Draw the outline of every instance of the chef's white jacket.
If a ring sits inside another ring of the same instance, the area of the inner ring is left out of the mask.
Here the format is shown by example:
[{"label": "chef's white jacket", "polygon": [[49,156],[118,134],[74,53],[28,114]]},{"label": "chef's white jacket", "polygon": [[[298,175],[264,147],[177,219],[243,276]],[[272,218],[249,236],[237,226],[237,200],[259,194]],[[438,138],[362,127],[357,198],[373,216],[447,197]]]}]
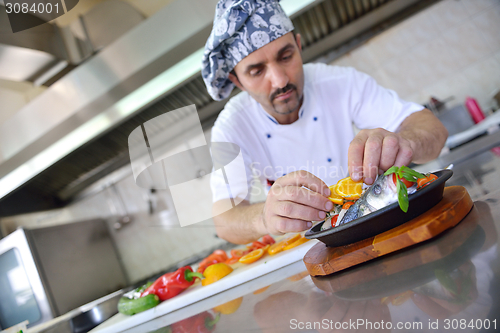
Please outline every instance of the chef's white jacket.
[{"label": "chef's white jacket", "polygon": [[216,121],[212,130],[212,142],[229,142],[237,145],[241,150],[245,172],[241,171],[242,165],[224,168],[224,172],[212,172],[211,185],[214,202],[233,197],[238,204],[242,199],[248,199],[252,173],[256,176],[268,190],[273,181],[286,174],[298,170],[306,170],[323,180],[327,185],[331,185],[348,175],[347,165],[348,147],[354,136],[353,124],[360,129],[383,128],[389,131],[396,131],[404,119],[412,113],[424,109],[421,105],[401,100],[394,91],[379,86],[373,78],[352,68],[333,66],[322,64],[305,64],[304,69],[304,100],[299,112],[299,119],[291,124],[281,125],[270,115],[247,93],[243,92],[234,97],[228,102]]}]

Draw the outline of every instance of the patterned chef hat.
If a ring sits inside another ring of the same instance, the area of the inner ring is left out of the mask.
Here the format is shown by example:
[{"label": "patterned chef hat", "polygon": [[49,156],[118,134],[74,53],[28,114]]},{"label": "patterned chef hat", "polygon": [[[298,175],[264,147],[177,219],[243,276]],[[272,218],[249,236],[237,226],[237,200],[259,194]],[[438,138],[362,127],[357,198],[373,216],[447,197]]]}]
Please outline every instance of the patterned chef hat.
[{"label": "patterned chef hat", "polygon": [[212,32],[205,46],[205,50],[202,61],[202,75],[210,95],[216,100],[221,100],[227,98],[235,86],[228,78],[228,75],[241,60],[254,51],[293,30],[293,25],[290,19],[284,12],[277,0],[220,0],[217,5]]}]

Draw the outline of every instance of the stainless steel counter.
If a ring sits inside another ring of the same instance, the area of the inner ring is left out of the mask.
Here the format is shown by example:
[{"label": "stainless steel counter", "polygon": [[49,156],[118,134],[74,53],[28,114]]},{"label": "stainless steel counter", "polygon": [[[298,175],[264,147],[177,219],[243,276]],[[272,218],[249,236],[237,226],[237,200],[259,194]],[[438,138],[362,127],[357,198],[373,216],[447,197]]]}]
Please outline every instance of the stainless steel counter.
[{"label": "stainless steel counter", "polygon": [[31,333],[80,333],[89,331],[91,329],[117,313],[117,305],[119,300],[125,292],[126,292],[130,289],[122,289],[79,307],[47,322],[28,329],[26,332]]},{"label": "stainless steel counter", "polygon": [[[460,147],[430,164],[423,166],[427,171],[443,167],[454,162],[454,175],[446,185],[464,185],[475,201],[474,209],[454,228],[431,240],[327,277],[315,278],[309,276],[302,261],[297,262],[143,324],[130,328],[125,332],[168,332],[181,322],[193,325],[199,315],[207,312],[215,318],[216,308],[226,304],[213,332],[332,332],[339,328],[357,328],[359,332],[372,331],[461,332],[477,332],[488,325],[492,332],[500,329],[500,256],[498,235],[500,228],[500,157],[490,150],[500,142],[500,133],[496,133]],[[93,332],[101,331],[98,326]]]}]

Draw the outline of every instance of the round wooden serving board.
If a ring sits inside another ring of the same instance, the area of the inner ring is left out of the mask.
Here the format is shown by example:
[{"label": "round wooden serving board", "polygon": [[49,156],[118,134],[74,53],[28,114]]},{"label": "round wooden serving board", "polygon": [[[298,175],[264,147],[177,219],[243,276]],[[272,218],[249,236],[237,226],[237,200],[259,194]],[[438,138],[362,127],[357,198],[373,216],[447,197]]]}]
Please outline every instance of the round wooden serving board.
[{"label": "round wooden serving board", "polygon": [[473,206],[473,202],[465,188],[461,186],[451,186],[444,189],[443,199],[431,209],[419,216],[397,227],[373,237],[348,245],[336,247],[328,247],[323,243],[316,244],[307,252],[303,260],[310,275],[315,276],[322,276],[331,274],[370,260],[399,250],[430,239],[438,235],[444,231],[458,224],[469,212]]}]

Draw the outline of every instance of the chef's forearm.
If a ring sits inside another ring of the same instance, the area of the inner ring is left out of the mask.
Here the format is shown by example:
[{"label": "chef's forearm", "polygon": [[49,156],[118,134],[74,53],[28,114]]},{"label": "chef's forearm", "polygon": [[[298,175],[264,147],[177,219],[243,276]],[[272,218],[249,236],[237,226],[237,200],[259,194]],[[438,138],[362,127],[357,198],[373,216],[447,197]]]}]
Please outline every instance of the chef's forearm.
[{"label": "chef's forearm", "polygon": [[246,244],[256,240],[268,233],[263,221],[263,213],[264,203],[249,204],[247,201],[242,202],[237,206],[221,214],[217,214],[219,210],[229,203],[223,201],[215,202],[213,210],[214,212],[214,222],[218,236],[223,239],[232,243],[239,244]]},{"label": "chef's forearm", "polygon": [[445,143],[448,136],[448,132],[444,126],[434,114],[429,109],[424,109],[424,110],[414,113],[407,117],[403,122],[398,133],[403,137],[409,141],[413,151],[412,162],[417,163],[425,163],[438,157]]}]

